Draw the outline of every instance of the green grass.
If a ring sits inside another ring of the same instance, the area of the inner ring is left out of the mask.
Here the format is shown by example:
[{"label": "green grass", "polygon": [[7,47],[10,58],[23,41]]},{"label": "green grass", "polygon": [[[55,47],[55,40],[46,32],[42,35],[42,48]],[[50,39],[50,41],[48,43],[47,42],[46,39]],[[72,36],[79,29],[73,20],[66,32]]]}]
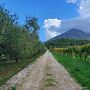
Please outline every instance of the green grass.
[{"label": "green grass", "polygon": [[10,90],[16,90],[16,87],[14,86],[10,88],[12,89]]},{"label": "green grass", "polygon": [[0,85],[1,87],[4,83],[5,84],[6,81],[10,78],[16,74],[28,65],[36,60],[36,58],[40,56],[40,54],[36,56],[29,59],[20,61],[17,63],[4,64],[0,64]]},{"label": "green grass", "polygon": [[45,86],[49,87],[56,86],[57,82],[52,78],[50,77],[46,79],[45,82]]},{"label": "green grass", "polygon": [[52,53],[58,62],[60,63],[66,68],[73,78],[75,78],[76,81],[81,84],[81,86],[85,87],[84,88],[84,90],[90,90],[90,59],[89,59],[86,61],[76,58],[73,58],[69,56],[61,55],[59,53],[53,52]]}]

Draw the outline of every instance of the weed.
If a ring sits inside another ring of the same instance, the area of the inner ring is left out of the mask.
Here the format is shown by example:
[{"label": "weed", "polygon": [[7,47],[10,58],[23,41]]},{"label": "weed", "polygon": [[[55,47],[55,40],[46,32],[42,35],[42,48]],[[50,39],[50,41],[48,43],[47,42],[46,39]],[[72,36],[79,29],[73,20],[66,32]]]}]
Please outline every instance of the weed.
[{"label": "weed", "polygon": [[81,84],[81,86],[85,88],[84,90],[90,90],[90,60],[89,58],[87,62],[82,60],[83,59],[79,59],[79,61],[77,57],[73,58],[69,56],[61,55],[57,52],[52,52],[52,53],[58,62],[60,63],[66,68],[73,78],[75,78],[76,81]]},{"label": "weed", "polygon": [[10,88],[12,89],[10,90],[16,90],[16,87],[14,86]]}]

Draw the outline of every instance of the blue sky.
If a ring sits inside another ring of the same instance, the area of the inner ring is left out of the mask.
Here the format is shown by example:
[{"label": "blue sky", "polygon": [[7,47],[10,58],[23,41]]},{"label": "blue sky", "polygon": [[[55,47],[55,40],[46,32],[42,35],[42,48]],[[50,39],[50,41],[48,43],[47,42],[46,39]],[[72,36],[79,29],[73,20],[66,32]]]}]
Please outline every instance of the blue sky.
[{"label": "blue sky", "polygon": [[45,28],[43,28],[44,23],[45,19],[52,19],[56,18],[62,20],[66,20],[77,17],[78,16],[77,9],[78,9],[77,4],[73,3],[69,4],[68,2],[67,4],[67,0],[0,0],[0,4],[5,3],[5,7],[8,9],[10,9],[12,13],[17,13],[18,17],[19,15],[19,20],[20,24],[23,24],[25,20],[25,17],[29,15],[31,16],[35,16],[39,19],[39,23],[41,27],[39,33],[40,39],[41,41],[45,41],[46,40],[45,33]]}]

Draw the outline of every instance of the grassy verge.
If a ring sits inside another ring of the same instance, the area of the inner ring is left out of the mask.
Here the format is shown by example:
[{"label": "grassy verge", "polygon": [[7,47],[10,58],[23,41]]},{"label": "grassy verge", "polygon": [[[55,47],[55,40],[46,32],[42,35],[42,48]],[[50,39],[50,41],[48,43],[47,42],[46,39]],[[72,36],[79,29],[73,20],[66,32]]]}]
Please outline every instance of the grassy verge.
[{"label": "grassy verge", "polygon": [[75,78],[76,81],[81,84],[81,86],[85,87],[84,88],[84,90],[90,90],[90,58],[87,62],[80,59],[69,57],[71,56],[60,55],[59,53],[53,52],[52,53],[53,55],[59,63],[60,63],[66,68],[73,78]]},{"label": "grassy verge", "polygon": [[4,64],[0,64],[0,85],[1,87],[4,83],[5,84],[6,81],[10,78],[16,74],[21,70],[31,63],[35,61],[41,54],[40,54],[36,56],[26,60],[24,60],[20,62],[16,63]]}]

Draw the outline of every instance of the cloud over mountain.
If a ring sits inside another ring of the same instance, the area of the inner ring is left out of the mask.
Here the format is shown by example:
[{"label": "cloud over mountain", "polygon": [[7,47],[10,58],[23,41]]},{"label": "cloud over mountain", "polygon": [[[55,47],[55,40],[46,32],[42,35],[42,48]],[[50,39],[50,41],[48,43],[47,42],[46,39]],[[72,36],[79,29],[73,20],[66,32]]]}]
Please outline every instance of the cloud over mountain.
[{"label": "cloud over mountain", "polygon": [[46,31],[46,38],[47,40],[51,38],[56,36],[61,33],[66,32],[66,31],[71,29],[72,28],[76,28],[82,30],[86,32],[90,32],[90,0],[67,0],[67,3],[73,3],[78,5],[78,11],[77,9],[78,17],[72,19],[66,20],[62,20],[62,21],[58,19],[46,19],[44,22],[44,27]]},{"label": "cloud over mountain", "polygon": [[46,38],[47,40],[58,35],[59,34],[58,30],[59,32],[58,28],[59,29],[61,24],[61,20],[55,19],[46,19],[44,22],[44,27],[46,31],[45,30],[46,34]]},{"label": "cloud over mountain", "polygon": [[86,17],[88,18],[78,18],[67,20],[63,20],[59,29],[58,28],[59,32],[64,32],[71,29],[72,28],[76,28],[82,30],[86,32],[90,32],[90,17]]}]

